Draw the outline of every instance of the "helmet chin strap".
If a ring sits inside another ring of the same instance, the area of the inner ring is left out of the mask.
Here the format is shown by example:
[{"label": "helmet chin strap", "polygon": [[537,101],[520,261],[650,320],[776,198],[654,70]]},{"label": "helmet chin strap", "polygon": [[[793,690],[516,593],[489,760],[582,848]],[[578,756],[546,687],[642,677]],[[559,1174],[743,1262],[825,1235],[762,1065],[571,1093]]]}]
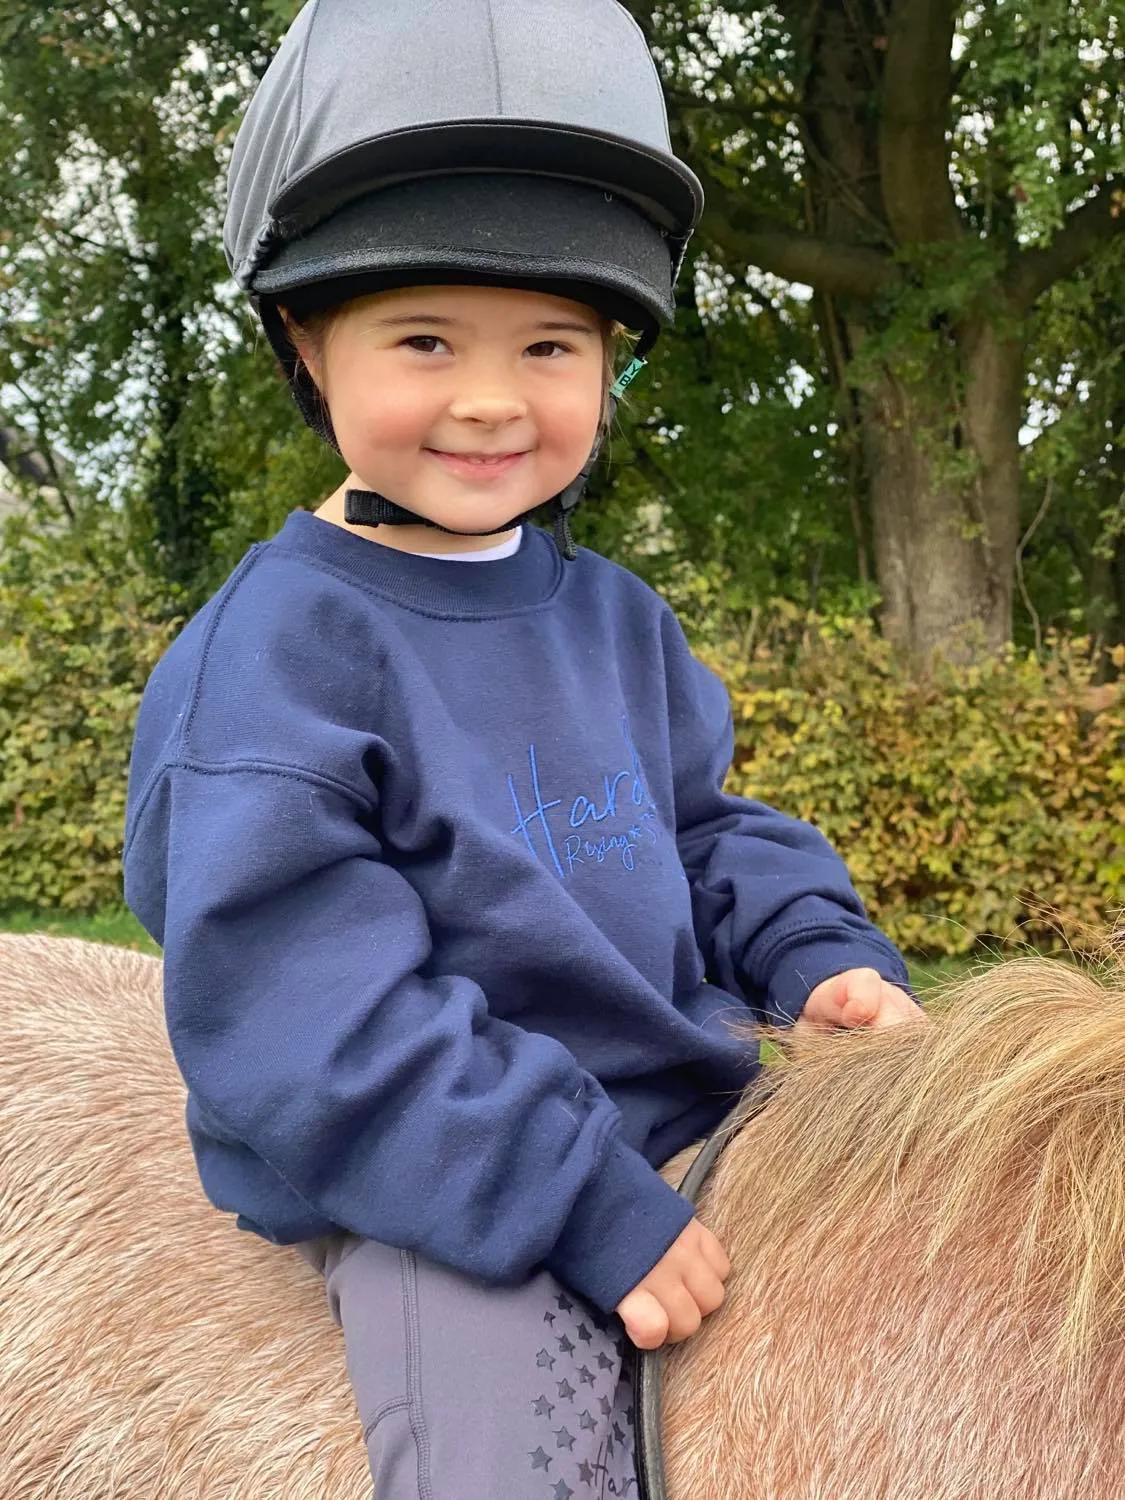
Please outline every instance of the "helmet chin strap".
[{"label": "helmet chin strap", "polygon": [[[464,530],[445,526],[410,511],[376,492],[349,488],[345,493],[344,519],[348,524],[374,527],[381,525],[421,525],[457,536],[492,536],[529,520],[543,506],[548,507],[555,543],[564,559],[574,561],[578,555],[570,525],[571,515],[583,497],[586,485],[600,453],[603,439],[599,437],[584,468],[565,489],[550,499],[484,531]],[[609,392],[606,430],[611,426],[619,400],[627,387],[646,366],[646,360],[638,354],[614,382]]]}]

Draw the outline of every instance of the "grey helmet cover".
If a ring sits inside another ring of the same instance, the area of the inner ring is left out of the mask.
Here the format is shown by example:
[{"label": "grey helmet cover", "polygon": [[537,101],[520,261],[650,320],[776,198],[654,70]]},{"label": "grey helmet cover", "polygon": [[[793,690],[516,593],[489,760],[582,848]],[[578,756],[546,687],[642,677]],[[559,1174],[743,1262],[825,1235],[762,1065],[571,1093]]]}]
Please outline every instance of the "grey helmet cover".
[{"label": "grey helmet cover", "polygon": [[[280,44],[240,124],[230,162],[223,246],[234,279],[251,297],[309,423],[335,446],[331,425],[295,383],[296,356],[277,314],[275,298],[287,291],[312,306],[318,291],[342,300],[380,286],[439,279],[537,285],[589,302],[642,332],[642,353],[673,314],[672,288],[704,199],[696,176],[672,152],[660,79],[639,26],[617,0],[308,0]],[[465,198],[476,178],[482,205],[475,229]],[[489,224],[500,194],[516,206]],[[532,190],[519,213],[516,186]],[[571,233],[558,234],[568,214]]]}]

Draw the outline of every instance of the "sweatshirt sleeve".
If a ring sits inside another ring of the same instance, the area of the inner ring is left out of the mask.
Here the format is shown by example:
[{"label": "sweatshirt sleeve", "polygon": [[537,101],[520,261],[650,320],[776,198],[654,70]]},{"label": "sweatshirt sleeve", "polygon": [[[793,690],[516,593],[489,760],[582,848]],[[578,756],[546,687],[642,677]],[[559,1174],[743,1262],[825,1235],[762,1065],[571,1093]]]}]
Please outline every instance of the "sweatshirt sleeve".
[{"label": "sweatshirt sleeve", "polygon": [[710,979],[745,1000],[760,1021],[783,1025],[796,1019],[812,990],[824,980],[854,967],[872,967],[887,981],[908,988],[908,970],[894,945],[868,920],[842,860],[812,824],[781,814],[761,803],[724,793],[723,786],[733,755],[733,724],[728,694],[718,678],[693,657],[677,623],[669,619],[665,638],[674,793],[679,853],[692,890],[694,926]]},{"label": "sweatshirt sleeve", "polygon": [[620,1135],[619,1111],[561,1043],[493,1017],[476,983],[433,971],[427,919],[414,887],[382,858],[374,807],[329,778],[288,769],[181,763],[163,768],[140,803],[125,852],[128,903],[165,951],[165,1001],[170,1040],[195,1108],[220,1140],[254,1153],[295,1198],[331,1226],[408,1249],[488,1282],[518,1282],[540,1265],[608,1312],[653,1266],[691,1217],[692,1209]]}]

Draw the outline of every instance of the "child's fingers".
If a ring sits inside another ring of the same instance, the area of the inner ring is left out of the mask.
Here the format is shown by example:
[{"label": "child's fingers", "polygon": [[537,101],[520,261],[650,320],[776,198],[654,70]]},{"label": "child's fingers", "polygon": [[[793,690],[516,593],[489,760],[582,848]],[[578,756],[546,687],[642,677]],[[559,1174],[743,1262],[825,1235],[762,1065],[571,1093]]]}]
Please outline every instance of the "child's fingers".
[{"label": "child's fingers", "polygon": [[699,1250],[704,1259],[721,1282],[726,1280],[730,1273],[730,1261],[720,1241],[702,1225],[703,1233],[700,1239]]},{"label": "child's fingers", "polygon": [[857,969],[844,976],[845,982],[842,998],[841,1013],[841,1023],[848,1027],[869,1026],[879,1013],[883,1002],[883,989],[888,987],[875,969]]},{"label": "child's fingers", "polygon": [[669,1320],[666,1312],[655,1296],[646,1289],[638,1288],[630,1292],[618,1305],[616,1310],[631,1341],[640,1349],[656,1349],[664,1343],[669,1333]]},{"label": "child's fingers", "polygon": [[703,1312],[685,1281],[675,1286],[661,1292],[661,1300],[668,1319],[668,1328],[665,1341],[669,1343],[681,1342],[697,1331],[702,1323]]},{"label": "child's fingers", "polygon": [[884,988],[885,992],[881,1010],[874,1023],[876,1026],[924,1021],[928,1019],[924,1011],[907,993],[897,986],[887,984]]},{"label": "child's fingers", "polygon": [[904,1023],[916,1022],[926,1019],[920,1007],[900,988],[885,981],[880,980],[878,1003],[865,1021],[861,1023],[873,1028],[879,1028]]},{"label": "child's fingers", "polygon": [[823,982],[810,995],[797,1026],[879,1027],[925,1019],[924,1013],[900,987],[885,980],[871,967],[846,972]]},{"label": "child's fingers", "polygon": [[702,1264],[685,1276],[685,1283],[702,1317],[709,1315],[721,1306],[725,1296],[723,1281],[709,1266]]},{"label": "child's fingers", "polygon": [[797,1026],[837,1026],[845,1024],[844,1014],[850,991],[849,983],[854,974],[845,972],[823,981],[813,989],[803,1008]]},{"label": "child's fingers", "polygon": [[706,1313],[718,1306],[723,1298],[722,1283],[705,1272],[699,1276],[701,1286],[699,1295],[686,1281],[662,1287],[659,1295],[645,1288],[636,1288],[623,1299],[616,1310],[632,1342],[640,1349],[655,1349],[664,1344],[681,1342],[698,1330]]}]

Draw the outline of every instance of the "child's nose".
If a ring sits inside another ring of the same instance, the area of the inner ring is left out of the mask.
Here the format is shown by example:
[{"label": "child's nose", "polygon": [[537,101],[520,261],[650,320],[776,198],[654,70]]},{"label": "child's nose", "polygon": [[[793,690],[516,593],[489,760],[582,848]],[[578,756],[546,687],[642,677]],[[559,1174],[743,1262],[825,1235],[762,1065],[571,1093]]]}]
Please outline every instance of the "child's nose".
[{"label": "child's nose", "polygon": [[514,393],[497,390],[479,390],[463,394],[453,401],[450,408],[451,415],[457,420],[478,422],[490,426],[499,426],[526,415],[527,403]]}]

